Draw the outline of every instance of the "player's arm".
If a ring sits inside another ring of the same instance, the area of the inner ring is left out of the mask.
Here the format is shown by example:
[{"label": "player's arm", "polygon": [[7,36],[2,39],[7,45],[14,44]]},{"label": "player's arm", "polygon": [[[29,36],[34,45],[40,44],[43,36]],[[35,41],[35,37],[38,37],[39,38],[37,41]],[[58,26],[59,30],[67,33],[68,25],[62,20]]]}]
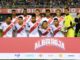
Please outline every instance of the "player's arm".
[{"label": "player's arm", "polygon": [[53,25],[50,25],[50,33],[53,38],[54,36],[53,32],[54,30],[52,26]]},{"label": "player's arm", "polygon": [[28,22],[26,26],[26,31],[30,31],[30,24]]},{"label": "player's arm", "polygon": [[51,37],[54,37],[53,30],[52,28],[50,31]]},{"label": "player's arm", "polygon": [[15,37],[16,26],[14,25],[12,33],[12,37]]},{"label": "player's arm", "polygon": [[3,23],[0,27],[0,32],[2,38],[3,28],[4,28]]},{"label": "player's arm", "polygon": [[3,30],[1,28],[0,31],[1,36],[0,37],[2,37]]},{"label": "player's arm", "polygon": [[61,31],[64,36],[65,36],[65,32],[63,31]]},{"label": "player's arm", "polygon": [[40,26],[38,26],[38,31],[41,38],[42,33],[40,29]]},{"label": "player's arm", "polygon": [[70,17],[71,23],[70,23],[73,28],[76,24],[74,21],[76,19],[72,16]]},{"label": "player's arm", "polygon": [[15,30],[13,30],[12,35],[12,37],[15,37]]},{"label": "player's arm", "polygon": [[77,18],[75,18],[75,23],[78,24],[79,23]]}]

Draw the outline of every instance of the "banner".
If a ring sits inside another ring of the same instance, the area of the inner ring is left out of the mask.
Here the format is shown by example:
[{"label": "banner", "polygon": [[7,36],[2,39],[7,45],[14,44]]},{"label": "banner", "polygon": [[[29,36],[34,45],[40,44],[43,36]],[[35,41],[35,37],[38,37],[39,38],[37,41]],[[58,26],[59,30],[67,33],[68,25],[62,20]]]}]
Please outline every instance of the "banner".
[{"label": "banner", "polygon": [[[35,13],[35,9],[39,9],[41,13],[45,13],[45,11],[46,9],[50,9],[51,13],[55,13],[57,9],[60,9],[58,8],[31,8],[27,8],[27,13]],[[12,9],[0,8],[0,14],[11,14],[11,13],[13,9],[17,11],[17,14],[23,13],[23,8],[19,8],[21,9],[17,8],[16,9],[14,8]],[[70,8],[70,13],[80,13],[80,8]],[[62,13],[64,13],[64,8],[60,8],[61,10]]]},{"label": "banner", "polygon": [[37,38],[38,37],[34,38],[0,38],[0,53],[80,53],[80,38],[39,38],[41,37]]}]

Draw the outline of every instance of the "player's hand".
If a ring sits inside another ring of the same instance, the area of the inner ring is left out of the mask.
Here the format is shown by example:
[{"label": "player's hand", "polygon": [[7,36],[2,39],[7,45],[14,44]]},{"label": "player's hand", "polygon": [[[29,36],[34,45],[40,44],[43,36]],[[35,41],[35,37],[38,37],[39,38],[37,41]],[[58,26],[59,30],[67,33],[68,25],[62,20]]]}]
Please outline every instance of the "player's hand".
[{"label": "player's hand", "polygon": [[64,27],[65,30],[67,30],[67,27]]},{"label": "player's hand", "polygon": [[77,24],[78,24],[78,22],[74,23]]}]

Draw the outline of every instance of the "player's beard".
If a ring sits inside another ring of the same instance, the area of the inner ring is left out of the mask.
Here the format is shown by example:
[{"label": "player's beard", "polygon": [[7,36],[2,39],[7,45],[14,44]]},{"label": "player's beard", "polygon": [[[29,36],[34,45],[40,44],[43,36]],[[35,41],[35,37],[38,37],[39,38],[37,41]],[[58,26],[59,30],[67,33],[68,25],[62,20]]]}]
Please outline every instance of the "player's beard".
[{"label": "player's beard", "polygon": [[27,14],[24,14],[25,17]]},{"label": "player's beard", "polygon": [[50,18],[50,15],[45,16],[48,18]]},{"label": "player's beard", "polygon": [[28,13],[23,13],[24,16],[28,15],[26,14]]},{"label": "player's beard", "polygon": [[46,29],[47,29],[47,26],[44,26],[41,28]]},{"label": "player's beard", "polygon": [[70,14],[68,13],[64,15],[66,15],[66,16]]},{"label": "player's beard", "polygon": [[32,21],[32,23],[35,23],[37,21]]},{"label": "player's beard", "polygon": [[60,26],[58,25],[60,24],[55,24],[56,27]]},{"label": "player's beard", "polygon": [[12,21],[7,21],[7,24],[10,24],[11,22]]},{"label": "player's beard", "polygon": [[24,22],[19,22],[19,25],[22,25],[23,23]]}]

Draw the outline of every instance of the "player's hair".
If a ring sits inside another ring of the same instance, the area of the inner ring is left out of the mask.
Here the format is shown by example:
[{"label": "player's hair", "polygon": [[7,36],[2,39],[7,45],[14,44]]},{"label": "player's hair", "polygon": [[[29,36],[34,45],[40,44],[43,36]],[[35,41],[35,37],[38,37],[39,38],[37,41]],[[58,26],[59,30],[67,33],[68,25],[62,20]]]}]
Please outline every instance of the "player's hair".
[{"label": "player's hair", "polygon": [[59,11],[62,12],[60,11],[62,10],[58,9],[55,11]]},{"label": "player's hair", "polygon": [[48,22],[46,20],[42,22]]},{"label": "player's hair", "polygon": [[34,15],[33,13],[32,17],[36,17],[35,13]]},{"label": "player's hair", "polygon": [[7,16],[6,17],[6,18],[10,17],[12,21],[12,17],[9,15]]},{"label": "player's hair", "polygon": [[43,23],[47,22],[46,23],[48,22],[46,20],[42,22],[42,27],[43,25]]},{"label": "player's hair", "polygon": [[16,12],[16,10],[11,10],[14,11]]},{"label": "player's hair", "polygon": [[41,10],[37,9],[34,11],[38,11],[41,12],[39,11]]},{"label": "player's hair", "polygon": [[80,13],[77,13],[78,16]]},{"label": "player's hair", "polygon": [[27,10],[27,9],[24,8],[24,10],[28,11]]},{"label": "player's hair", "polygon": [[49,11],[50,12],[49,8],[48,10],[47,8],[46,11],[47,13]]},{"label": "player's hair", "polygon": [[58,19],[56,18],[53,19],[58,21]]},{"label": "player's hair", "polygon": [[69,8],[64,8],[67,9],[69,12]]},{"label": "player's hair", "polygon": [[19,18],[23,19],[24,18],[20,16]]}]

